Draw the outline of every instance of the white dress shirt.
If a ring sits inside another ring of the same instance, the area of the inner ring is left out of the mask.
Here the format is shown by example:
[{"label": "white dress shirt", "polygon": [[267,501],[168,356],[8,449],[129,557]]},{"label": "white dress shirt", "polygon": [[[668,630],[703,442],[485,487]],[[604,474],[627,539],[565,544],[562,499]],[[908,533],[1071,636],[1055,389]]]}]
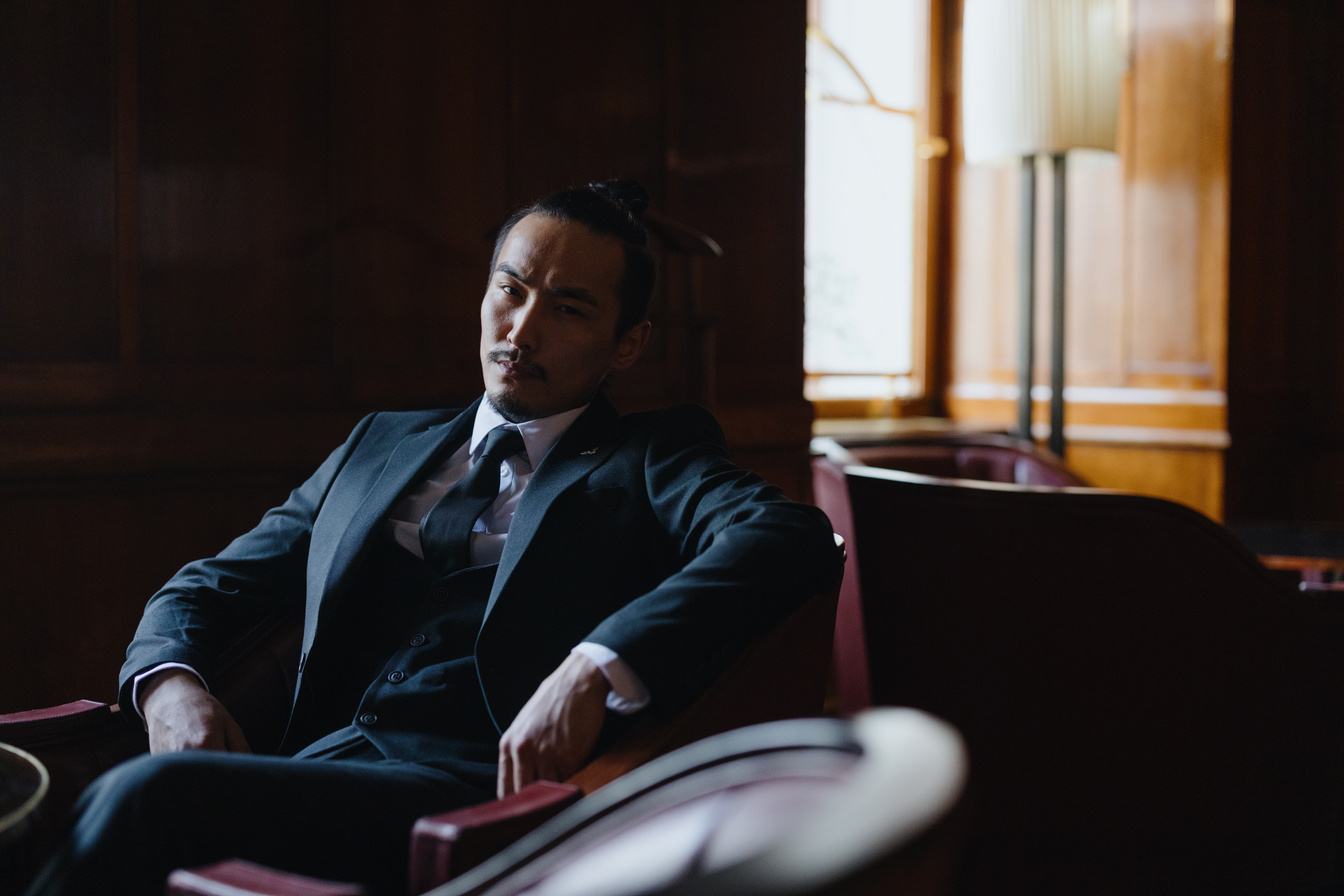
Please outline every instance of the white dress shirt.
[{"label": "white dress shirt", "polygon": [[[552,447],[586,409],[587,405],[544,418],[514,424],[504,419],[488,400],[481,400],[470,439],[392,506],[384,522],[396,542],[423,560],[419,534],[421,520],[454,484],[481,458],[487,433],[500,426],[517,430],[522,435],[525,451],[501,461],[500,496],[476,521],[468,543],[472,565],[496,564],[502,555],[513,515],[525,488]],[[607,708],[620,714],[630,714],[649,704],[650,696],[642,681],[616,653],[604,645],[584,641],[571,650],[586,656],[599,666],[611,687],[606,699]],[[138,690],[143,681],[156,673],[177,667],[193,673],[208,690],[208,685],[195,669],[180,663],[163,663],[135,676],[132,697],[136,711],[142,715]]]}]

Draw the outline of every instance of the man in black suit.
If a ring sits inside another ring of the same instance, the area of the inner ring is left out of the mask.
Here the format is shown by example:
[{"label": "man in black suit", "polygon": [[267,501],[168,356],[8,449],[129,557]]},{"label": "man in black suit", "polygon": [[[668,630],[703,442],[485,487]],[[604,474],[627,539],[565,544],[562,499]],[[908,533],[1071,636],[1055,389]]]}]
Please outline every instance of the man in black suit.
[{"label": "man in black suit", "polygon": [[[113,880],[131,891],[160,889],[167,869],[234,856],[395,891],[405,871],[406,839],[414,817],[511,793],[533,780],[568,777],[632,712],[671,712],[697,696],[746,645],[839,575],[839,563],[826,517],[729,463],[719,427],[703,409],[683,408],[619,417],[601,390],[606,377],[635,363],[647,341],[654,268],[639,217],[648,197],[628,181],[563,191],[517,213],[500,233],[481,310],[484,398],[465,410],[372,414],[285,503],[215,557],[187,565],[150,601],[122,672],[120,704],[145,719],[152,754],[110,771],[83,796],[74,833],[34,892],[102,892]],[[208,689],[214,660],[226,639],[280,606],[304,603],[305,632],[297,691],[281,757],[251,757],[241,730]]]}]

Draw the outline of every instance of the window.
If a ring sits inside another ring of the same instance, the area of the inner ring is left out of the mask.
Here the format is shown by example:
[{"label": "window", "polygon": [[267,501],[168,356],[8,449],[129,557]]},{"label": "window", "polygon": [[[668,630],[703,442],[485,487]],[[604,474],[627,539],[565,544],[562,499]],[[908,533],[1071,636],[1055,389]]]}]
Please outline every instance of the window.
[{"label": "window", "polygon": [[928,275],[928,159],[946,152],[944,141],[928,138],[931,0],[812,0],[807,45],[807,93],[805,263],[806,324],[804,342],[807,393],[823,415],[836,399],[876,400],[883,414],[922,394],[928,377],[923,369]]}]

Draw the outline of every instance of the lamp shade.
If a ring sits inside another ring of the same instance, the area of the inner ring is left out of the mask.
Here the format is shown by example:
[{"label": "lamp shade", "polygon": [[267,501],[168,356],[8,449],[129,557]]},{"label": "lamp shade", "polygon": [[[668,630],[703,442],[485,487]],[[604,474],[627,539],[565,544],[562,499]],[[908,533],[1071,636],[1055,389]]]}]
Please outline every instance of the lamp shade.
[{"label": "lamp shade", "polygon": [[965,0],[962,55],[963,149],[969,163],[1041,153],[1060,153],[1076,148],[1115,150],[1123,56],[1117,4],[1124,0]]}]

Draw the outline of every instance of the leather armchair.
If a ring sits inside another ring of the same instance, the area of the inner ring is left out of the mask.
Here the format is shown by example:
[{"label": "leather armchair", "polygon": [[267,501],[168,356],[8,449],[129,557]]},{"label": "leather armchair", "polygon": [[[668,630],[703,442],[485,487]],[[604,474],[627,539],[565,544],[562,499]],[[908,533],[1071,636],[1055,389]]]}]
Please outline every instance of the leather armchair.
[{"label": "leather armchair", "polygon": [[[835,589],[810,599],[764,639],[749,647],[704,695],[678,715],[637,725],[563,785],[549,784],[445,818],[435,816],[416,828],[412,875],[420,889],[428,889],[484,859],[579,798],[651,758],[714,733],[765,721],[818,714],[823,707],[837,594]],[[21,747],[41,759],[51,773],[52,784],[32,846],[35,854],[46,854],[54,844],[57,828],[85,786],[109,767],[148,749],[139,719],[124,720],[118,707],[84,700],[45,709],[0,715],[0,741]],[[256,752],[274,751],[283,732],[294,683],[302,621],[297,613],[272,617],[241,638],[222,660],[212,689],[233,714]],[[264,869],[251,879],[268,879]],[[274,893],[305,892],[281,888]]]},{"label": "leather armchair", "polygon": [[1304,593],[1275,576],[1221,526],[1186,507],[1160,499],[1099,490],[953,481],[866,466],[826,470],[850,509],[848,524],[852,560],[856,558],[867,682],[872,703],[915,706],[945,718],[964,733],[976,772],[969,799],[974,805],[957,893],[1311,892],[1338,885],[1339,825],[1344,804],[1344,620],[1332,594]]}]

